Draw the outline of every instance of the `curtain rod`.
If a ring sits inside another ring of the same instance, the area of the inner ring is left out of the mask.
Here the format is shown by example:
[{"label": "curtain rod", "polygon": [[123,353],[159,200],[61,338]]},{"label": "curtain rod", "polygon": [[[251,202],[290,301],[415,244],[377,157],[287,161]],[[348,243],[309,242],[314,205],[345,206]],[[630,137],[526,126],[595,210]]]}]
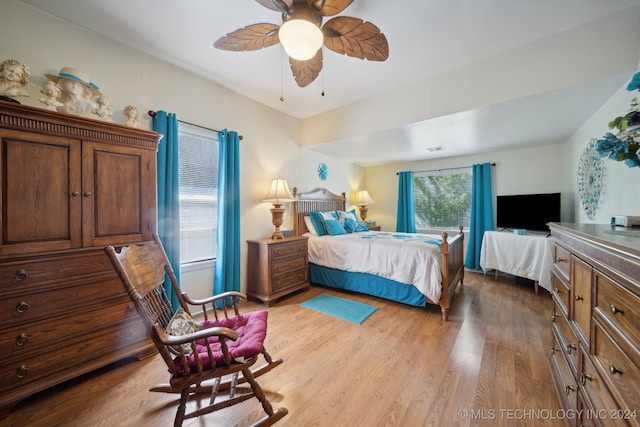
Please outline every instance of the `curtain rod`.
[{"label": "curtain rod", "polygon": [[[220,132],[220,131],[195,124],[181,120],[177,120],[180,122],[194,126],[204,129],[210,130],[214,132]],[[148,114],[150,117],[154,117],[158,114],[154,111],[149,109]],[[242,140],[244,136],[240,135],[239,135],[239,139]]]},{"label": "curtain rod", "polygon": [[[411,171],[414,173],[418,173],[433,172],[437,171],[439,172],[449,170],[462,169],[471,167],[473,166],[461,166],[459,167],[454,167],[438,169],[427,170],[417,171]],[[493,162],[489,164],[492,166],[496,166],[496,162]],[[396,175],[399,175],[400,172],[397,172]]]}]

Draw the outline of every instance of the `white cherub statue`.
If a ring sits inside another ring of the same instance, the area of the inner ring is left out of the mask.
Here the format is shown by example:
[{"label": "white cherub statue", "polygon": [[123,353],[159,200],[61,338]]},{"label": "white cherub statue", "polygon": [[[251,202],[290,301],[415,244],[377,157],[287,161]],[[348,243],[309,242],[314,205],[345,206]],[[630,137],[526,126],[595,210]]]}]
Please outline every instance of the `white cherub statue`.
[{"label": "white cherub statue", "polygon": [[46,96],[40,98],[39,101],[43,103],[48,106],[57,107],[64,105],[58,101],[58,99],[62,92],[61,88],[53,81],[48,81],[44,88],[40,91]]},{"label": "white cherub statue", "polygon": [[11,98],[18,96],[29,96],[29,94],[24,88],[29,82],[29,67],[14,59],[10,59],[0,62],[0,96],[3,96]]},{"label": "white cherub statue", "polygon": [[125,117],[125,121],[123,124],[130,127],[136,127],[136,128],[141,126],[139,119],[139,114],[138,110],[135,106],[129,105],[124,108],[123,112]]},{"label": "white cherub statue", "polygon": [[95,114],[102,118],[112,116],[112,112],[109,107],[110,99],[104,95],[100,95],[95,98],[95,102],[98,106],[91,111]]}]

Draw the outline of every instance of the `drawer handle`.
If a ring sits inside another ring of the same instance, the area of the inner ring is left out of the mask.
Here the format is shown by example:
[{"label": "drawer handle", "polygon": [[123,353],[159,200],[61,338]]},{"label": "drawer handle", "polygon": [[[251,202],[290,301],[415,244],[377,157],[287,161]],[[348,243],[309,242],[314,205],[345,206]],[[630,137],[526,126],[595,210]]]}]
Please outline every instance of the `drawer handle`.
[{"label": "drawer handle", "polygon": [[31,305],[26,302],[23,301],[19,302],[16,308],[16,311],[22,313],[23,313],[29,310],[30,306]]},{"label": "drawer handle", "polygon": [[623,372],[618,369],[612,364],[609,365],[609,370],[612,375],[618,374],[622,375]]},{"label": "drawer handle", "polygon": [[90,195],[93,194],[89,191],[86,192],[82,195],[86,197],[92,196]]},{"label": "drawer handle", "polygon": [[28,273],[23,269],[19,269],[14,275],[13,279],[18,282],[22,281],[28,278]]},{"label": "drawer handle", "polygon": [[132,314],[134,310],[133,306],[132,305],[128,305],[125,311],[125,314],[128,315]]},{"label": "drawer handle", "polygon": [[582,373],[581,376],[581,383],[584,387],[585,385],[587,380],[590,381],[594,380],[593,379],[593,378],[590,374],[584,373]]},{"label": "drawer handle", "polygon": [[24,378],[28,375],[29,371],[29,369],[26,365],[22,365],[21,367],[17,369],[16,373],[16,377],[20,379]]},{"label": "drawer handle", "polygon": [[16,345],[21,346],[25,345],[29,340],[30,338],[30,336],[24,333],[21,333],[16,339]]},{"label": "drawer handle", "polygon": [[556,318],[560,317],[559,316],[559,314],[554,312],[552,315],[551,321],[554,322],[555,322]]},{"label": "drawer handle", "polygon": [[565,262],[568,260],[560,257],[557,257],[556,259],[556,263],[560,263]]},{"label": "drawer handle", "polygon": [[552,346],[551,348],[551,352],[552,356],[556,351],[559,351],[559,348],[555,346]]},{"label": "drawer handle", "polygon": [[571,391],[575,391],[576,389],[576,387],[575,386],[567,385],[565,388],[565,394],[568,396]]},{"label": "drawer handle", "polygon": [[556,287],[555,291],[558,295],[559,294],[561,293],[561,289],[557,288]]},{"label": "drawer handle", "polygon": [[577,349],[576,345],[572,344],[567,344],[566,346],[566,350],[567,354],[571,354],[571,351]]},{"label": "drawer handle", "polygon": [[582,301],[584,298],[582,296],[578,295],[576,295],[575,298],[576,301]]},{"label": "drawer handle", "polygon": [[622,309],[618,308],[613,304],[611,304],[610,307],[610,311],[614,314],[621,313],[619,314],[624,314],[624,311]]},{"label": "drawer handle", "polygon": [[74,197],[77,197],[79,194],[79,192],[75,191],[70,194]]}]

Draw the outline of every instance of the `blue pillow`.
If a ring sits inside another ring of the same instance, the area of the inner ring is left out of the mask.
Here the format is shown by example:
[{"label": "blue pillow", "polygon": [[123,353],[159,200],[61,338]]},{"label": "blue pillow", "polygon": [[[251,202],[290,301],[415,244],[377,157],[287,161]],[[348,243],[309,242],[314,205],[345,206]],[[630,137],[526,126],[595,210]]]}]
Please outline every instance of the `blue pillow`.
[{"label": "blue pillow", "polygon": [[343,222],[344,226],[344,230],[345,229],[347,233],[351,233],[356,232],[357,224],[358,222],[350,217],[346,217]]},{"label": "blue pillow", "polygon": [[324,212],[310,212],[309,215],[310,218],[317,235],[320,236],[328,234],[327,230],[325,229],[324,220],[329,219],[334,219],[338,216],[335,211],[328,211]]},{"label": "blue pillow", "polygon": [[326,230],[329,235],[342,235],[347,233],[341,223],[337,220],[333,219],[325,219],[324,221],[324,225]]},{"label": "blue pillow", "polygon": [[320,236],[327,234],[326,230],[324,225],[323,218],[320,212],[310,212],[309,215],[310,218],[317,235]]},{"label": "blue pillow", "polygon": [[344,219],[344,229],[345,229],[347,233],[351,233],[369,231],[368,228],[364,222],[356,221],[351,218],[348,217]]},{"label": "blue pillow", "polygon": [[368,227],[367,227],[366,223],[362,222],[357,222],[355,232],[364,232],[369,231]]}]

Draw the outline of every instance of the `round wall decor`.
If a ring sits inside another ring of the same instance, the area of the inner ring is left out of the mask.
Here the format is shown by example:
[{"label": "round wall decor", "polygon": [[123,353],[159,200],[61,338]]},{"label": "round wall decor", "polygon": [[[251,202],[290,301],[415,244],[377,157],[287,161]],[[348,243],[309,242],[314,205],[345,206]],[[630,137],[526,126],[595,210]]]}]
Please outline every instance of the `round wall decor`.
[{"label": "round wall decor", "polygon": [[327,165],[324,163],[320,163],[318,169],[318,174],[319,178],[323,181],[327,179],[328,175],[329,174]]},{"label": "round wall decor", "polygon": [[595,216],[602,188],[603,172],[603,161],[598,154],[596,150],[596,139],[592,139],[585,148],[579,160],[577,174],[577,182],[579,195],[582,206],[588,218],[592,221]]}]

